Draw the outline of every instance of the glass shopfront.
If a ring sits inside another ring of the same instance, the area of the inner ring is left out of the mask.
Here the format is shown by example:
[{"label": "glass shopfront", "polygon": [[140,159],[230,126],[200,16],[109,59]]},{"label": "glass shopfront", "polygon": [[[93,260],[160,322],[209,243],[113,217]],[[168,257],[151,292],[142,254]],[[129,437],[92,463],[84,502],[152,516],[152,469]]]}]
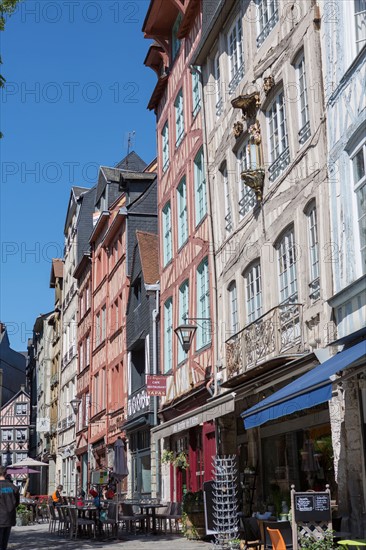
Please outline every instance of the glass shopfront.
[{"label": "glass shopfront", "polygon": [[137,498],[137,499],[149,497],[151,496],[151,462],[150,439],[150,429],[132,432],[129,436],[129,441],[132,463],[132,490],[133,498]]}]

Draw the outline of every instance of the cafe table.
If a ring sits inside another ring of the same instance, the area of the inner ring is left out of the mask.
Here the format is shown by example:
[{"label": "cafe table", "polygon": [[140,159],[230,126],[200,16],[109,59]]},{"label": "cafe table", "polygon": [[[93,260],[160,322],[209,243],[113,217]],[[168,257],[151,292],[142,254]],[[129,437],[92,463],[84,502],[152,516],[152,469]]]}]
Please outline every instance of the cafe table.
[{"label": "cafe table", "polygon": [[[164,508],[167,504],[149,503],[145,503],[140,502],[138,505],[140,507],[142,515],[143,514],[145,509],[146,511],[146,515],[151,517],[152,521],[152,534],[156,535],[157,534],[156,521],[156,509],[160,508]],[[148,511],[150,510],[151,512]]]}]

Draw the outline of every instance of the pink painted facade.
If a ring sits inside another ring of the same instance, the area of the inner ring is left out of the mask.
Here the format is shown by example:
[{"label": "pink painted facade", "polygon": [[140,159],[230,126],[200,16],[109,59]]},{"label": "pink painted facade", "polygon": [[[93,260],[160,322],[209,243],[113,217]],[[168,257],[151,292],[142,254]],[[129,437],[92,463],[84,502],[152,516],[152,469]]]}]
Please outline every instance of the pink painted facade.
[{"label": "pink painted facade", "polygon": [[[190,66],[190,58],[200,40],[201,28],[200,3],[193,0],[184,2],[164,1],[164,10],[160,10],[161,2],[152,0],[143,28],[146,38],[154,38],[156,42],[150,48],[145,63],[157,73],[158,81],[148,106],[155,111],[157,118],[158,168],[158,206],[160,245],[161,372],[167,375],[167,396],[162,399],[161,414],[165,422],[205,403],[210,394],[208,388],[212,382],[214,355],[211,322],[204,320],[196,320],[199,326],[189,353],[185,355],[173,330],[183,322],[183,312],[189,318],[212,318],[212,309],[210,239],[211,230],[208,210],[202,128],[202,103],[200,97],[200,72]],[[215,455],[215,447],[212,443],[213,422],[201,426],[164,437],[163,446],[177,453],[184,451],[187,455],[190,466],[187,471],[171,468],[170,473],[170,487],[162,486],[163,497],[172,500],[180,499],[185,485],[188,490],[200,489],[203,481],[203,463],[205,451]],[[169,233],[171,242],[169,250]]]},{"label": "pink painted facade", "polygon": [[88,440],[91,447],[92,460],[90,466],[95,469],[112,466],[108,451],[121,433],[126,399],[124,357],[126,352],[125,333],[125,315],[129,284],[125,266],[126,256],[125,219],[119,212],[126,202],[126,196],[122,195],[107,211],[101,212],[90,240],[92,247],[92,334],[90,384],[90,416],[88,430]]}]

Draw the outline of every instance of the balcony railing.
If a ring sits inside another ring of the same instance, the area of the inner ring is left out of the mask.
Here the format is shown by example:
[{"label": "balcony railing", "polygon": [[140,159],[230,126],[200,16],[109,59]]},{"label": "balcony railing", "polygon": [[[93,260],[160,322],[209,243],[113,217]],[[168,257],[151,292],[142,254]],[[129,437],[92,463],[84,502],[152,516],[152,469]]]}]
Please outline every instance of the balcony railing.
[{"label": "balcony railing", "polygon": [[231,95],[235,90],[239,83],[242,79],[244,76],[244,63],[242,63],[238,69],[230,82],[228,87],[229,91],[229,95]]},{"label": "balcony railing", "polygon": [[304,352],[302,325],[302,304],[295,303],[281,305],[272,309],[231,337],[226,342],[226,355],[227,379],[242,374],[247,370],[283,354],[300,353]]},{"label": "balcony railing", "polygon": [[290,163],[290,156],[289,147],[286,147],[286,148],[277,158],[271,165],[268,170],[269,172],[269,180],[272,182],[281,174]]}]

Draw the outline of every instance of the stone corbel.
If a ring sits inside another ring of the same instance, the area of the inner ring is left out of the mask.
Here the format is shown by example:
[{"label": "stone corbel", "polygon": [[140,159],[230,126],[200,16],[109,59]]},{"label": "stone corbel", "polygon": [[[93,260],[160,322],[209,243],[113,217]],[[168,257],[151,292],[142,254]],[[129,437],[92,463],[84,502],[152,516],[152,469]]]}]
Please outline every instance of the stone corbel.
[{"label": "stone corbel", "polygon": [[263,198],[263,193],[265,172],[263,168],[259,168],[260,169],[242,171],[241,178],[244,184],[252,189],[255,193],[257,202],[262,202]]},{"label": "stone corbel", "polygon": [[233,128],[233,133],[236,139],[240,137],[240,136],[243,132],[244,126],[242,122],[240,121],[238,121],[234,123]]},{"label": "stone corbel", "polygon": [[261,105],[260,100],[260,96],[259,92],[254,92],[251,94],[241,95],[231,101],[233,107],[238,108],[242,110],[243,118],[245,119],[255,117],[257,111]]},{"label": "stone corbel", "polygon": [[264,78],[263,81],[264,81],[263,88],[264,92],[266,96],[268,95],[270,91],[273,87],[275,83],[274,78],[272,75],[268,75],[270,76]]}]

